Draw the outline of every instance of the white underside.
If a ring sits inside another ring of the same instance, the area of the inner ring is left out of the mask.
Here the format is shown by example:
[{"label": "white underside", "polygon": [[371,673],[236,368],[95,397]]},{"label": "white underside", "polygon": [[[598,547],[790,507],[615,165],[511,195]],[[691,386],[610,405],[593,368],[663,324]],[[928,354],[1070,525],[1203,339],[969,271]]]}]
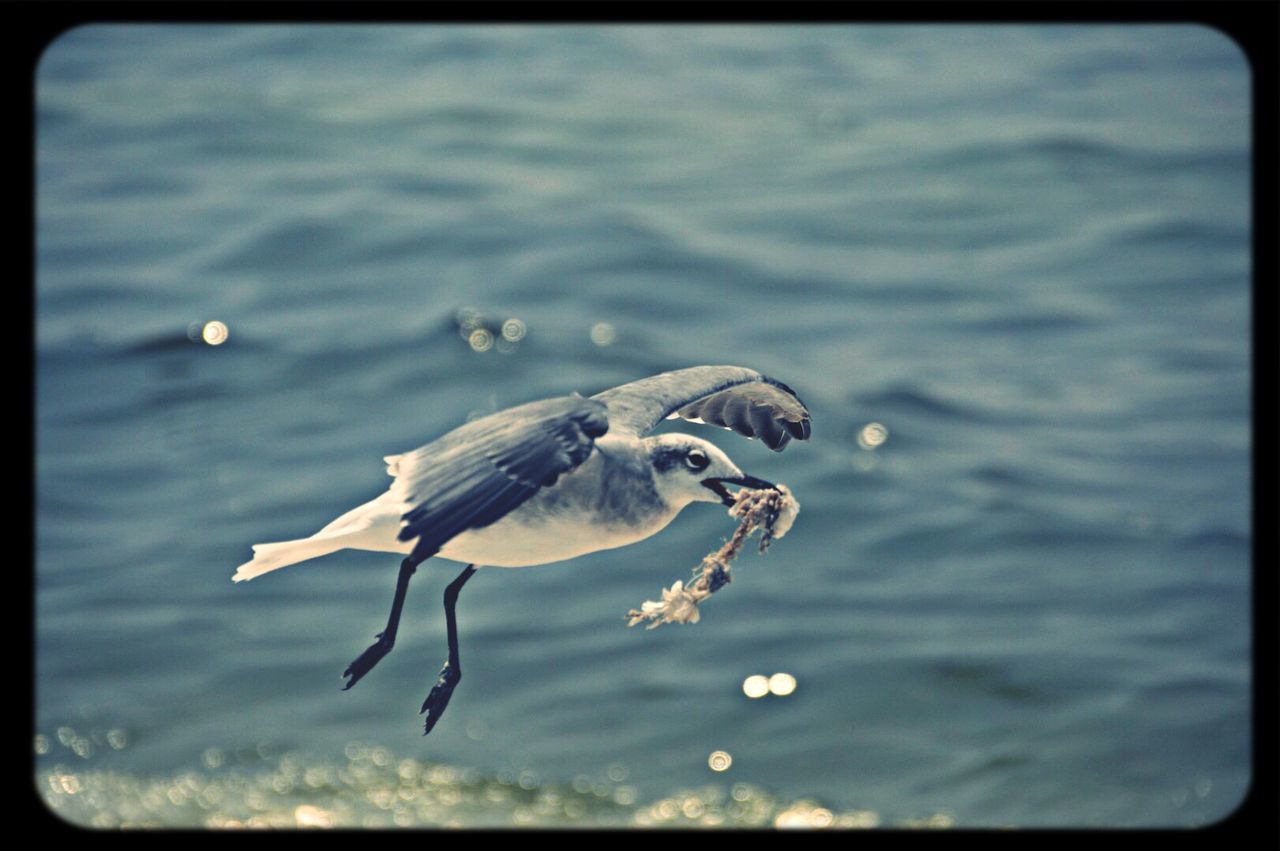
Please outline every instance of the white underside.
[{"label": "white underside", "polygon": [[[462,533],[444,544],[437,556],[454,561],[482,566],[515,568],[557,562],[595,551],[625,546],[648,537],[664,528],[676,514],[664,517],[643,528],[627,527],[611,528],[585,524],[562,517],[529,517],[527,512],[518,509],[490,526]],[[403,508],[401,502],[389,491],[341,516],[310,538],[253,545],[254,559],[239,566],[232,578],[238,583],[277,569],[344,549],[352,549],[408,554],[416,541],[398,541]]]}]

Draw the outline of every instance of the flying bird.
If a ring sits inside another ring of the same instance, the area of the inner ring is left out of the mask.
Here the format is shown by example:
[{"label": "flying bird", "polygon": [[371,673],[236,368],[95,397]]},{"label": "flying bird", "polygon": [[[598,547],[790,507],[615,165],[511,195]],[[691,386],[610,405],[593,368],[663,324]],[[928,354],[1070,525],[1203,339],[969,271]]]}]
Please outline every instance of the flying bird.
[{"label": "flying bird", "polygon": [[735,504],[729,486],[772,489],[775,485],[742,472],[726,454],[705,439],[678,433],[644,436],[665,419],[676,418],[728,428],[780,452],[791,439],[808,440],[811,431],[809,411],[790,387],[751,369],[733,366],[700,366],[668,372],[609,389],[588,398],[573,394],[527,403],[475,419],[410,452],[383,458],[394,481],[384,493],[344,514],[307,539],[253,545],[254,559],[238,567],[232,578],[236,583],[346,548],[406,554],[401,563],[389,619],[375,641],[342,672],[349,690],[393,648],[408,585],[419,564],[435,555],[467,565],[443,593],[450,655],[421,709],[428,734],[445,709],[461,677],[455,618],[457,595],[479,566],[520,567],[551,563],[644,540],[666,527],[682,509],[694,502]]}]

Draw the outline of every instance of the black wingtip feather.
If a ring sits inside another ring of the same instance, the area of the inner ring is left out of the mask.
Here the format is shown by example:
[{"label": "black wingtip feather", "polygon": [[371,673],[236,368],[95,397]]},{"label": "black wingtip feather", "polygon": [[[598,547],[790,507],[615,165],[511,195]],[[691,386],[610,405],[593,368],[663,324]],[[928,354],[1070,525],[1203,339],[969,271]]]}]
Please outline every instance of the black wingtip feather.
[{"label": "black wingtip feather", "polygon": [[810,434],[809,413],[802,403],[786,385],[770,380],[763,380],[756,383],[732,386],[709,395],[679,409],[678,415],[686,419],[697,419],[709,424],[725,427],[745,436],[758,438],[774,451],[781,451],[791,439],[807,440]]}]

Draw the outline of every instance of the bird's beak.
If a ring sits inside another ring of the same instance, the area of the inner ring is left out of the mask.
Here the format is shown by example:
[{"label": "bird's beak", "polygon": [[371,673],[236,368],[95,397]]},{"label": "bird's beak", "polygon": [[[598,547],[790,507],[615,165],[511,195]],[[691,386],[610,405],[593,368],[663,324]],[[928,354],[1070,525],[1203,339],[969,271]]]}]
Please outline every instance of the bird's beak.
[{"label": "bird's beak", "polygon": [[770,489],[777,490],[777,485],[759,478],[747,475],[743,475],[739,477],[709,478],[702,480],[701,484],[717,494],[724,505],[731,507],[737,502],[734,496],[724,485],[733,484],[752,489]]}]

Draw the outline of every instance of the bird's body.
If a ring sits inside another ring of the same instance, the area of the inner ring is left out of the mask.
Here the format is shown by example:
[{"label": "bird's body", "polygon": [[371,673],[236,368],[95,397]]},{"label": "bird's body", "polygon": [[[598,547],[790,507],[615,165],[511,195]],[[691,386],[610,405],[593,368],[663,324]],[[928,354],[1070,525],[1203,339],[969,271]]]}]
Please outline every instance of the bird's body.
[{"label": "bird's body", "polygon": [[[442,545],[437,556],[454,561],[491,567],[522,567],[553,563],[588,553],[633,544],[663,530],[686,504],[662,501],[647,474],[644,443],[604,436],[596,441],[596,451],[579,467],[561,477],[554,486],[538,490],[529,500],[491,525],[462,532]],[[339,517],[308,539],[255,545],[255,559],[241,566],[232,578],[237,582],[342,549],[352,549],[409,554],[416,540],[399,540],[406,505],[394,485],[377,497]],[[389,469],[394,470],[398,456],[388,456]]]},{"label": "bird's body", "polygon": [[238,582],[346,548],[406,554],[387,630],[346,672],[352,686],[392,647],[409,578],[418,564],[434,555],[470,565],[446,593],[451,659],[423,710],[434,709],[427,722],[428,732],[443,709],[459,676],[451,603],[476,566],[521,567],[561,561],[592,552],[629,545],[658,533],[693,501],[733,503],[725,483],[754,487],[773,485],[746,475],[717,447],[697,437],[680,434],[641,436],[668,416],[715,424],[758,438],[779,452],[791,437],[808,439],[809,412],[789,388],[752,370],[736,367],[693,367],[638,381],[586,398],[574,394],[525,404],[474,420],[413,451],[384,458],[393,481],[384,493],[344,514],[307,539],[254,545],[254,558],[238,568],[232,579]]},{"label": "bird's body", "polygon": [[553,486],[539,490],[530,500],[489,527],[467,531],[443,545],[440,555],[457,561],[499,567],[520,567],[557,562],[600,550],[611,549],[638,542],[658,532],[671,522],[685,505],[662,499],[647,473],[645,445],[605,435],[596,440],[596,450],[581,466],[561,477]]}]

